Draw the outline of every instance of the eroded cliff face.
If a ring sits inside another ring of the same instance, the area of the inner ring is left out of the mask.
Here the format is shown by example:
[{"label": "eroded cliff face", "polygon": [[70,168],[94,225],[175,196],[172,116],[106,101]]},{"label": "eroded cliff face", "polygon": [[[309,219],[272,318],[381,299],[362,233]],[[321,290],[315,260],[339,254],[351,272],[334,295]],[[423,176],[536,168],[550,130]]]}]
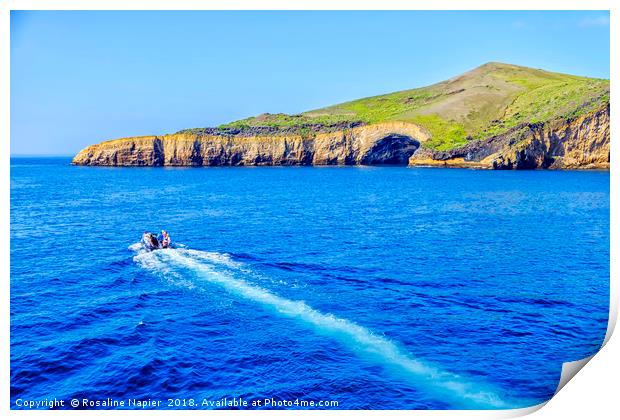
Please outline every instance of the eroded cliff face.
[{"label": "eroded cliff face", "polygon": [[504,134],[486,139],[472,142],[463,147],[444,152],[439,152],[420,148],[409,160],[409,165],[426,166],[464,167],[493,169],[569,169],[573,168],[590,169],[610,169],[610,111],[608,106],[574,119],[552,121],[547,123],[529,124],[518,127]]},{"label": "eroded cliff face", "polygon": [[72,161],[77,165],[124,166],[207,166],[282,165],[343,165],[406,164],[417,166],[466,167],[494,169],[575,168],[609,168],[610,133],[609,128],[609,105],[603,108],[571,120],[560,120],[542,124],[529,124],[518,127],[502,135],[472,142],[463,147],[444,152],[435,151],[425,148],[424,144],[430,137],[424,128],[411,123],[393,122],[361,126],[332,132],[303,136],[294,134],[245,136],[235,135],[180,134],[126,138],[105,142],[85,148]]},{"label": "eroded cliff face", "polygon": [[229,136],[198,134],[180,134],[126,138],[105,142],[87,147],[75,156],[72,163],[80,165],[121,166],[232,166],[255,165],[349,165],[383,163],[407,164],[409,158],[429,136],[425,130],[414,124],[394,122],[389,123],[361,126],[349,129],[305,137],[297,135],[243,136]]}]

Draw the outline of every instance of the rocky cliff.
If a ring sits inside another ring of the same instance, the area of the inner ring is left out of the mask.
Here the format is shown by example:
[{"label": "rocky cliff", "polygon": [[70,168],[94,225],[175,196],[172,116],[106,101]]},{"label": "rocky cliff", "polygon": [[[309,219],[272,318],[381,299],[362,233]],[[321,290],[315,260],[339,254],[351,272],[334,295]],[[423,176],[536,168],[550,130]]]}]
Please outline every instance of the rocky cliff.
[{"label": "rocky cliff", "polygon": [[465,146],[446,151],[436,151],[424,146],[430,138],[429,132],[417,124],[401,122],[392,122],[364,125],[328,132],[297,134],[277,134],[260,135],[192,133],[125,138],[105,142],[87,147],[75,156],[72,163],[80,165],[121,166],[227,166],[262,165],[346,165],[407,164],[414,166],[468,167],[489,169],[580,168],[609,168],[610,135],[609,126],[609,104],[601,108],[572,119],[557,119],[546,123],[523,124],[501,135],[472,141]]},{"label": "rocky cliff", "polygon": [[158,136],[148,136],[118,139],[87,147],[75,156],[72,163],[80,165],[123,166],[233,166],[256,165],[351,165],[384,163],[389,164],[407,164],[410,157],[428,137],[428,133],[416,124],[396,122],[358,126],[353,128],[321,133],[247,136],[241,135],[217,135],[200,133],[196,134],[187,133]]},{"label": "rocky cliff", "polygon": [[524,124],[517,127],[504,134],[472,142],[463,147],[443,152],[429,150],[422,148],[410,157],[409,164],[414,165],[457,167],[467,167],[491,169],[534,169],[539,168],[548,169],[610,169],[610,111],[608,103],[604,107],[572,119],[557,119],[546,123]]}]

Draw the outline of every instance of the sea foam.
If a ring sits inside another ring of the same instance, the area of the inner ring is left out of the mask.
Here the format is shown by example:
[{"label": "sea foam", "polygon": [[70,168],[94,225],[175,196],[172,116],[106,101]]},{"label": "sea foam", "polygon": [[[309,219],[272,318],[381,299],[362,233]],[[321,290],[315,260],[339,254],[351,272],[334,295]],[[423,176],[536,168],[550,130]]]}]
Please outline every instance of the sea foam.
[{"label": "sea foam", "polygon": [[190,270],[197,280],[210,282],[219,286],[231,293],[261,305],[281,316],[298,320],[322,333],[330,336],[342,343],[353,352],[387,368],[396,375],[402,376],[422,391],[459,408],[488,409],[501,409],[522,407],[530,404],[509,402],[499,396],[498,391],[487,385],[443,370],[412,356],[389,338],[375,334],[369,329],[349,320],[318,311],[302,301],[286,299],[234,275],[227,272],[224,268],[241,268],[242,264],[233,260],[230,255],[189,249],[169,249],[144,252],[132,246],[139,253],[133,258],[140,266],[157,274],[177,285],[183,285],[192,288],[200,286],[183,278],[183,270]]}]

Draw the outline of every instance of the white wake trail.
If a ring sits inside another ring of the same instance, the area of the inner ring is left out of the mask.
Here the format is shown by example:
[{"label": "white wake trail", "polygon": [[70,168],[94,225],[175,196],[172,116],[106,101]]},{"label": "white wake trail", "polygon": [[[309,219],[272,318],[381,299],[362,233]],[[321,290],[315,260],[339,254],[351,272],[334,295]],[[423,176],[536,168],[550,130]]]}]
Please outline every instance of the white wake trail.
[{"label": "white wake trail", "polygon": [[321,332],[333,336],[356,353],[364,353],[386,367],[395,368],[397,372],[415,381],[417,386],[442,400],[450,402],[458,408],[498,409],[523,407],[529,404],[508,403],[498,396],[496,392],[482,384],[467,380],[461,376],[440,370],[409,355],[392,341],[384,337],[373,334],[370,330],[351,321],[315,310],[304,302],[286,299],[256,285],[217,270],[217,265],[229,268],[239,268],[241,264],[232,260],[228,255],[187,249],[168,249],[151,252],[141,252],[133,258],[139,265],[160,275],[178,284],[183,284],[182,275],[175,271],[175,267],[189,270],[201,279],[217,285],[231,293],[260,304],[273,310],[283,316],[300,320]]}]

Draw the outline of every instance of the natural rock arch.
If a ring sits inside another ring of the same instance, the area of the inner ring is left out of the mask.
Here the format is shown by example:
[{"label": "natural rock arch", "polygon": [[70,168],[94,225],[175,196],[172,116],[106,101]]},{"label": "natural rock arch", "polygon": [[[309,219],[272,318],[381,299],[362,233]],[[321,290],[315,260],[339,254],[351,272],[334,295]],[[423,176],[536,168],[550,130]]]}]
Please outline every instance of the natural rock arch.
[{"label": "natural rock arch", "polygon": [[407,165],[410,158],[420,146],[421,142],[407,135],[401,134],[389,134],[375,142],[361,157],[359,163],[363,165]]}]

